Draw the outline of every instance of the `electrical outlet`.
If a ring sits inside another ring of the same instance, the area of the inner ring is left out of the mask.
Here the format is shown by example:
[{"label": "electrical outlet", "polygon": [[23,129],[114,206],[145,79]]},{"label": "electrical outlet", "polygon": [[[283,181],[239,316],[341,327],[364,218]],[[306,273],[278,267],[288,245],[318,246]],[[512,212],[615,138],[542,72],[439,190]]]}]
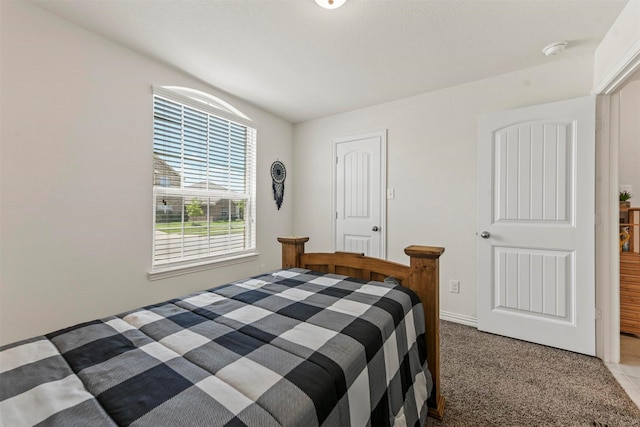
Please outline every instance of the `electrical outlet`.
[{"label": "electrical outlet", "polygon": [[460,281],[458,280],[450,280],[450,293],[459,293]]},{"label": "electrical outlet", "polygon": [[265,271],[265,265],[263,264],[261,265],[259,265],[259,273],[264,273]]}]

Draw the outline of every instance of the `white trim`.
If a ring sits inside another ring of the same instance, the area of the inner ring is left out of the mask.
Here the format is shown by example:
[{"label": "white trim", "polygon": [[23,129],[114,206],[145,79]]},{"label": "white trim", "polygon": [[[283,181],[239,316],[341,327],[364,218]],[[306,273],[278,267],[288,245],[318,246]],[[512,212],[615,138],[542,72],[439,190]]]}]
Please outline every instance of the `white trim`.
[{"label": "white trim", "polygon": [[636,70],[640,69],[640,39],[637,39],[631,47],[620,59],[616,65],[599,83],[594,86],[592,93],[608,95],[619,89],[626,79],[632,75]]},{"label": "white trim", "polygon": [[618,195],[619,117],[619,92],[615,92],[610,95],[603,95],[598,98],[600,104],[598,121],[601,127],[598,133],[597,146],[599,158],[597,174],[599,178],[597,190],[599,192],[596,210],[601,215],[596,226],[596,285],[597,307],[601,312],[600,319],[596,319],[597,333],[596,339],[598,348],[597,356],[608,363],[618,363],[620,356],[620,336],[619,321],[620,317],[619,284]]},{"label": "white trim", "polygon": [[257,260],[259,253],[250,253],[214,261],[209,261],[186,265],[169,267],[165,269],[158,269],[147,273],[148,281],[154,281],[201,271],[233,265]]},{"label": "white trim", "polygon": [[465,325],[477,328],[477,318],[475,317],[454,313],[440,310],[440,319],[443,320]]},{"label": "white trim", "polygon": [[337,182],[336,178],[337,174],[337,143],[335,138],[332,143],[332,153],[331,162],[332,166],[331,187],[331,251],[334,252],[336,251],[336,233],[337,199],[336,201],[337,193]]},{"label": "white trim", "polygon": [[605,349],[604,360],[613,363],[619,363],[620,357],[620,264],[619,241],[619,151],[620,141],[619,137],[620,127],[620,92],[612,94],[610,125],[610,134],[609,182],[609,190],[610,194],[608,202],[609,213],[608,218],[608,228],[605,223],[605,229],[609,234],[609,271],[610,277],[608,281],[609,287],[609,312],[608,345]]}]

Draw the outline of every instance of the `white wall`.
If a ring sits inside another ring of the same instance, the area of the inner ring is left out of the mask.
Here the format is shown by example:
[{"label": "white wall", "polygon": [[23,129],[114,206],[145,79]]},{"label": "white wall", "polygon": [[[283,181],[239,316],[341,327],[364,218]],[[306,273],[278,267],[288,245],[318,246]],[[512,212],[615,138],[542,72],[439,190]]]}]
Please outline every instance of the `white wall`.
[{"label": "white wall", "polygon": [[[294,195],[294,232],[298,235],[309,235],[311,239],[307,245],[310,250],[331,250],[331,197],[332,139],[380,129],[388,129],[388,187],[395,188],[396,199],[388,201],[387,222],[388,259],[407,262],[402,249],[411,244],[444,246],[446,250],[441,260],[441,310],[463,322],[474,323],[476,318],[476,127],[478,114],[588,95],[592,87],[593,58],[588,55],[552,62],[545,65],[360,110],[294,125],[294,161],[297,173]],[[460,280],[460,294],[452,294],[447,291],[450,279]]]},{"label": "white wall", "polygon": [[[0,265],[0,343],[5,343],[156,302],[258,273],[262,264],[266,270],[280,266],[280,249],[275,237],[292,233],[292,196],[294,169],[290,166],[284,205],[278,212],[272,198],[269,164],[278,158],[292,167],[292,126],[288,123],[172,69],[116,45],[25,2],[3,2],[1,6],[1,61]],[[258,249],[261,255],[257,261],[151,282],[146,278],[151,265],[152,219],[152,84],[185,86],[207,91],[228,101],[256,121],[258,128]]]},{"label": "white wall", "polygon": [[626,84],[620,91],[620,110],[619,183],[621,185],[631,185],[634,197],[630,200],[633,207],[640,207],[640,72],[638,72],[634,79]]}]

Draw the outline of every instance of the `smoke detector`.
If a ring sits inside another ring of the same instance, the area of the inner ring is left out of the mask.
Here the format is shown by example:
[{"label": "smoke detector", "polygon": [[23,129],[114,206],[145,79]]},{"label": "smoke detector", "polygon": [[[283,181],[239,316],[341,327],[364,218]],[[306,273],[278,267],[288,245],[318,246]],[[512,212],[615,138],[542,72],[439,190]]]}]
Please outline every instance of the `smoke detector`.
[{"label": "smoke detector", "polygon": [[542,49],[542,52],[547,56],[553,56],[558,54],[564,51],[569,42],[565,41],[558,41],[553,43],[552,43]]},{"label": "smoke detector", "polygon": [[316,3],[322,7],[326,9],[335,9],[343,5],[348,0],[315,0]]}]

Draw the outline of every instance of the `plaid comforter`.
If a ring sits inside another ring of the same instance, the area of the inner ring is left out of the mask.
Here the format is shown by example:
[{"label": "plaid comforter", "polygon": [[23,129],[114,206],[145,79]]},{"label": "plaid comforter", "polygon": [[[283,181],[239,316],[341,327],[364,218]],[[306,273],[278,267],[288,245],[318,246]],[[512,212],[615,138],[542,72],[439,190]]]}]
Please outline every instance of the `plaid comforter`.
[{"label": "plaid comforter", "polygon": [[426,402],[432,386],[425,360],[423,308],[415,294],[404,288],[380,282],[366,282],[335,275],[289,268],[110,317],[86,323],[0,348],[0,420],[3,426],[41,425],[92,426],[135,425],[144,426],[344,426],[423,425],[426,414]]}]

